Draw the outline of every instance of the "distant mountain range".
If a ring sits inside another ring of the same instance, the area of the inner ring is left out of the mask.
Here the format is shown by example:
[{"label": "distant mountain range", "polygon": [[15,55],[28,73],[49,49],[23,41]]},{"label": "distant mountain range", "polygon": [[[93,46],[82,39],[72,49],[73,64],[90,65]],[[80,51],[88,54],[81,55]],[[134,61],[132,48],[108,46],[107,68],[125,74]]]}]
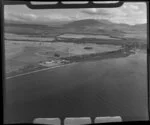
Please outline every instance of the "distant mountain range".
[{"label": "distant mountain range", "polygon": [[143,29],[141,30],[146,30],[146,24],[141,24],[133,25],[123,24],[123,23],[121,24],[113,23],[107,20],[100,20],[88,19],[84,19],[86,20],[82,20],[70,22],[64,26],[69,27],[75,27],[73,28],[78,27],[83,27],[81,28],[88,27],[93,27],[99,29],[105,29],[103,28],[108,29],[117,29],[121,30],[125,29],[123,30],[128,30],[133,28],[135,30],[139,30]]},{"label": "distant mountain range", "polygon": [[146,28],[146,24],[140,24],[134,25],[122,24],[124,23],[120,24],[114,23],[108,20],[101,19],[103,20],[89,19],[80,20],[72,21],[54,21],[44,22],[40,21],[34,22],[30,21],[26,22],[28,21],[11,20],[7,20],[7,18],[4,22],[7,24],[33,24],[46,25],[53,26],[53,24],[59,25],[62,24],[60,25],[66,24],[66,26],[77,27],[92,26],[99,26],[103,27],[106,26],[104,27],[108,26],[106,27],[110,26],[117,27],[115,26],[122,28],[136,27],[137,28]]},{"label": "distant mountain range", "polygon": [[81,33],[98,34],[102,34],[109,35],[113,37],[122,37],[126,34],[135,34],[138,36],[142,35],[141,36],[145,35],[147,30],[146,29],[147,25],[145,24],[130,25],[126,24],[121,24],[113,23],[107,20],[103,20],[87,19],[83,19],[85,20],[81,20],[66,22],[62,21],[56,22],[36,23],[28,23],[24,22],[16,21],[5,20],[5,31],[8,32],[16,32],[14,33],[24,32],[20,30],[22,30],[23,26],[25,30],[24,31],[28,33],[29,32],[34,33],[35,31],[40,33],[41,30],[41,33],[43,29],[49,34],[54,34],[71,33]]},{"label": "distant mountain range", "polygon": [[70,23],[64,25],[64,27],[68,29],[72,29],[74,31],[78,31],[80,33],[84,32],[97,34],[103,34],[108,35],[114,37],[122,37],[126,34],[135,34],[140,37],[141,37],[145,36],[147,29],[146,30],[147,25],[145,24],[130,25],[126,24],[121,24],[113,23],[107,20],[99,20],[101,21],[97,20],[91,19],[87,19],[85,20],[81,20],[72,22],[68,22]]},{"label": "distant mountain range", "polygon": [[66,21],[45,21],[47,22],[40,21],[34,22],[36,21],[27,21],[13,20],[7,20],[7,19],[3,22],[6,24],[15,24],[13,25],[17,24],[20,25],[18,24],[22,24],[35,25],[33,24],[38,25],[42,25],[55,26],[59,26],[70,22]]}]

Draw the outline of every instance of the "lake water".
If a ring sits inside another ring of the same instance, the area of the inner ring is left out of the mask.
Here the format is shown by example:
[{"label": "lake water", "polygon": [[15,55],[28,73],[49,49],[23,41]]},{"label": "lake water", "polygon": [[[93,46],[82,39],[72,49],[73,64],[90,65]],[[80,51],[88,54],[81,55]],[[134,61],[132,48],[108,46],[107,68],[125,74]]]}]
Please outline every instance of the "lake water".
[{"label": "lake water", "polygon": [[18,77],[11,79],[7,79],[5,85],[5,122],[8,123],[32,122],[34,118],[44,118],[57,117],[61,118],[70,117],[87,117],[110,116],[121,116],[123,119],[123,121],[146,120],[148,119],[147,90],[147,73],[146,54],[138,52],[136,55],[132,55],[128,57],[124,58],[114,59],[110,59],[98,61],[88,62],[83,62],[67,66],[40,72],[24,76]]},{"label": "lake water", "polygon": [[103,34],[97,35],[93,35],[87,34],[89,35],[85,34],[77,34],[65,33],[67,34],[63,34],[57,37],[62,38],[74,38],[78,39],[85,38],[90,38],[103,39],[107,39],[105,40],[111,39],[116,40],[119,38],[113,38],[107,35],[101,35]]}]

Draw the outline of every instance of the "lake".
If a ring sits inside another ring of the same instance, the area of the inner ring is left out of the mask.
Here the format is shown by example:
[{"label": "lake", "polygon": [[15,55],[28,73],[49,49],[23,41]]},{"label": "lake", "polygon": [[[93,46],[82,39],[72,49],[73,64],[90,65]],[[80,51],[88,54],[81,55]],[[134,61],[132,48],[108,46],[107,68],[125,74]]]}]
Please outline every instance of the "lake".
[{"label": "lake", "polygon": [[45,71],[38,72],[33,74],[22,76],[6,80],[5,87],[5,118],[4,122],[9,123],[16,123],[32,122],[34,118],[44,118],[58,117],[62,119],[66,117],[88,117],[111,116],[121,116],[124,121],[147,120],[148,118],[147,78],[147,65],[146,54],[138,51],[135,55],[131,55],[128,57],[113,59],[99,60],[101,61],[82,62],[75,64],[57,68]]},{"label": "lake", "polygon": [[114,38],[107,35],[103,35],[101,34],[97,35],[93,35],[87,34],[89,35],[85,34],[75,34],[67,33],[65,34],[60,35],[57,37],[62,38],[72,38],[76,39],[89,38],[103,39],[109,40],[107,39],[118,40],[120,39],[118,38]]}]

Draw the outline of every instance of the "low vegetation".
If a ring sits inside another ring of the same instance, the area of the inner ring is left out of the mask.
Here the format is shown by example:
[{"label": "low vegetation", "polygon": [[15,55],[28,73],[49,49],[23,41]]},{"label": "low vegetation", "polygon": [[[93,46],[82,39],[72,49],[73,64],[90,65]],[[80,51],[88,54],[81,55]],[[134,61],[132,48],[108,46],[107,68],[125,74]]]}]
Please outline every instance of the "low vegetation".
[{"label": "low vegetation", "polygon": [[91,47],[84,47],[84,49],[90,50],[94,48]]}]

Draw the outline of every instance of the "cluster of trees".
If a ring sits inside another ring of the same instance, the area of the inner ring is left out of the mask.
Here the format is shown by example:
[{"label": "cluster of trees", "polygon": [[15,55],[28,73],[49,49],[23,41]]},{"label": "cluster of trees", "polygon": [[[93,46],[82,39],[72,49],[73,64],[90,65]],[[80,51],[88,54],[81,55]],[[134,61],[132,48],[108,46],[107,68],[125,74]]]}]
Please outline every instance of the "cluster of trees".
[{"label": "cluster of trees", "polygon": [[106,52],[102,53],[94,53],[83,55],[79,55],[67,57],[63,57],[60,59],[69,60],[71,62],[75,61],[75,62],[88,59],[96,57],[104,56],[108,55],[106,56],[113,54],[120,52],[121,52],[121,50],[117,50],[117,51]]},{"label": "cluster of trees", "polygon": [[54,53],[55,58],[56,57],[60,57],[60,54],[56,53]]},{"label": "cluster of trees", "polygon": [[90,47],[84,47],[84,49],[85,49],[89,50],[94,48]]}]

